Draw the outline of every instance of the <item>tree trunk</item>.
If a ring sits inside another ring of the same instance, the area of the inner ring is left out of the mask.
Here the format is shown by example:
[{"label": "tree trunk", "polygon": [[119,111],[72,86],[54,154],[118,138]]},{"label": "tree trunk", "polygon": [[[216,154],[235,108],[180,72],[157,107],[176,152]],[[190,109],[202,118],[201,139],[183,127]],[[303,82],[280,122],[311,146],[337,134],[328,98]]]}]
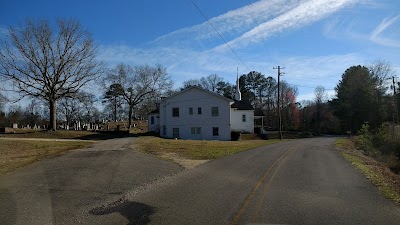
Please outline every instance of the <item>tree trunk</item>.
[{"label": "tree trunk", "polygon": [[56,118],[56,100],[49,100],[50,110],[50,121],[49,121],[50,123],[48,129],[51,130],[55,131],[57,129]]},{"label": "tree trunk", "polygon": [[129,105],[129,110],[128,114],[129,120],[128,118],[129,123],[128,124],[128,128],[130,129],[132,125],[132,118],[133,110],[133,106]]},{"label": "tree trunk", "polygon": [[114,103],[114,122],[117,122],[117,100],[115,96]]},{"label": "tree trunk", "polygon": [[317,108],[316,124],[317,128],[316,126],[316,131],[317,135],[320,135],[321,127],[321,103],[317,103],[316,109]]},{"label": "tree trunk", "polygon": [[268,98],[267,101],[267,123],[268,125],[266,126],[270,127],[271,125],[270,110],[270,98]]}]

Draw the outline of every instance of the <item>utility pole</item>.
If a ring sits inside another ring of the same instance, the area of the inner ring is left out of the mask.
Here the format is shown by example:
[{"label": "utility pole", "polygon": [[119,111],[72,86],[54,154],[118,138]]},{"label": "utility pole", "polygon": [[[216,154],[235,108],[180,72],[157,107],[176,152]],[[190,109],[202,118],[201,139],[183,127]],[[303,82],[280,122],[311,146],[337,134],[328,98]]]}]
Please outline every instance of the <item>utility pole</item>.
[{"label": "utility pole", "polygon": [[398,105],[397,106],[396,85],[395,78],[398,78],[394,76],[390,77],[392,78],[393,86],[392,84],[394,93],[393,96],[395,111],[395,113],[393,115],[393,121],[394,123],[398,123],[399,116]]},{"label": "utility pole", "polygon": [[276,67],[273,67],[273,69],[277,69],[278,71],[278,110],[279,126],[279,137],[281,141],[282,139],[282,125],[281,112],[280,95],[280,76],[284,73],[281,73],[281,69],[285,69],[283,68],[285,67],[281,68],[280,66]]}]

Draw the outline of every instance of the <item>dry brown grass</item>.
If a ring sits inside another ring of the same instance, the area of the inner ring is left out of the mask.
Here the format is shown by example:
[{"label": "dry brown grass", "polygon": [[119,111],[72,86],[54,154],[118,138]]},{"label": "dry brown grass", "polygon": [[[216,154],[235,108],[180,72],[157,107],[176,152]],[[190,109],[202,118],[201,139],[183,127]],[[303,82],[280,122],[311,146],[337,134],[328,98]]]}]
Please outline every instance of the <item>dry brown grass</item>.
[{"label": "dry brown grass", "polygon": [[15,138],[50,138],[55,139],[53,138],[62,139],[74,139],[79,138],[93,134],[95,132],[87,131],[82,131],[62,130],[52,131],[42,130],[22,129],[15,129],[17,133],[2,134],[4,135],[0,135],[4,137]]},{"label": "dry brown grass", "polygon": [[93,143],[88,142],[78,141],[43,141],[21,140],[15,139],[17,140],[0,140],[0,174],[4,174],[8,172],[12,171],[18,168],[32,163],[41,159],[56,156],[61,154],[69,150],[83,148]]},{"label": "dry brown grass", "polygon": [[41,130],[42,131],[34,130],[25,130],[24,132],[20,131],[16,133],[2,134],[0,134],[0,137],[13,138],[35,138],[58,139],[69,139],[92,140],[104,140],[112,138],[120,137],[122,134],[110,132],[109,133],[105,132],[85,131],[62,130],[53,131]]},{"label": "dry brown grass", "polygon": [[281,141],[279,140],[256,140],[234,141],[215,141],[193,140],[186,140],[164,139],[156,137],[141,137],[135,140],[134,147],[144,152],[156,155],[160,155],[164,153],[174,153],[184,158],[200,160],[215,159],[220,158],[224,156],[234,154],[238,152],[247,150],[266,145],[273,144]]},{"label": "dry brown grass", "polygon": [[392,172],[386,165],[382,163],[377,161],[370,157],[365,155],[360,151],[355,148],[355,144],[349,139],[345,138],[341,138],[336,141],[336,146],[341,148],[341,154],[345,159],[349,161],[369,179],[379,190],[385,197],[395,202],[395,204],[400,205],[400,176]]}]

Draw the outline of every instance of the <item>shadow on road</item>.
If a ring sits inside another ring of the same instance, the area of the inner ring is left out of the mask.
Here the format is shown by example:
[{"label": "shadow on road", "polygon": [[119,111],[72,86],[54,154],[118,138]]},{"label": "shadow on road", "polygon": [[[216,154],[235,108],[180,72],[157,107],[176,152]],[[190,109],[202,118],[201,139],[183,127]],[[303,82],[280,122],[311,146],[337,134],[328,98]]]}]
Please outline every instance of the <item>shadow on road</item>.
[{"label": "shadow on road", "polygon": [[97,207],[89,211],[93,215],[105,215],[113,213],[118,213],[125,217],[130,222],[126,225],[145,225],[151,222],[149,217],[155,212],[155,208],[151,206],[141,203],[137,202],[133,202],[121,199],[117,201],[110,204],[106,206]]}]

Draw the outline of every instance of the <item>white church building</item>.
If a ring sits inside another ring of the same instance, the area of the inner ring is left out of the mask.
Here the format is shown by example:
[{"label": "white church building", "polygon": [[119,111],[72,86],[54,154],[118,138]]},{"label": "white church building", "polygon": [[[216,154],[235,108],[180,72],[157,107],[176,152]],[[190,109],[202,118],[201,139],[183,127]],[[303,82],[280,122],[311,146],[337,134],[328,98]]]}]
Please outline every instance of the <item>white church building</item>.
[{"label": "white church building", "polygon": [[160,108],[148,114],[148,127],[149,131],[153,131],[159,133],[161,137],[168,138],[175,138],[197,140],[231,140],[231,131],[239,131],[243,133],[254,133],[254,109],[248,100],[242,100],[237,79],[236,91],[234,100],[227,98],[223,96],[196,86],[191,86],[173,95],[162,100],[159,105]]}]

